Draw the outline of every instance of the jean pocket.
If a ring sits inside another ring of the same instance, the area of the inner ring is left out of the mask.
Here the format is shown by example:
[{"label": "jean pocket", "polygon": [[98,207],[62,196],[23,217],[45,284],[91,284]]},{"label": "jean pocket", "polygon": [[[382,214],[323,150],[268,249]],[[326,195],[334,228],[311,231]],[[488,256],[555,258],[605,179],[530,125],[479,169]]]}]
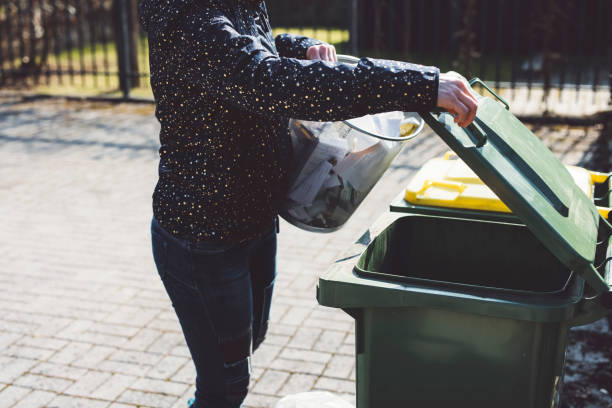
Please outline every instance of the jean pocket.
[{"label": "jean pocket", "polygon": [[240,244],[235,244],[219,242],[197,242],[199,243],[192,244],[190,249],[193,254],[198,255],[213,255],[222,254],[229,251],[235,247]]}]

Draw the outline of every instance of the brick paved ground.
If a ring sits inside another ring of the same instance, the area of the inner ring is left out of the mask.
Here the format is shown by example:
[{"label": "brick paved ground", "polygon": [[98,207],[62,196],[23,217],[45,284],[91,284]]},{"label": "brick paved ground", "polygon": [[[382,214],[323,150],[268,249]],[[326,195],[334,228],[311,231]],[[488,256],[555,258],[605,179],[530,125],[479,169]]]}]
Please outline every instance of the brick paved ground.
[{"label": "brick paved ground", "polygon": [[[150,197],[156,178],[157,125],[150,105],[114,105],[58,101],[21,102],[18,97],[0,96],[0,318],[0,407],[182,407],[193,392],[194,371],[176,319],[154,267],[149,246]],[[330,390],[354,401],[354,370],[353,322],[342,312],[318,306],[314,297],[317,278],[386,206],[423,162],[448,150],[436,137],[427,133],[411,143],[346,227],[335,234],[319,235],[303,232],[285,223],[281,224],[278,276],[269,337],[253,359],[254,379],[246,407],[271,407],[280,396],[312,389]],[[569,163],[593,163],[599,129],[544,128],[538,132]]]}]

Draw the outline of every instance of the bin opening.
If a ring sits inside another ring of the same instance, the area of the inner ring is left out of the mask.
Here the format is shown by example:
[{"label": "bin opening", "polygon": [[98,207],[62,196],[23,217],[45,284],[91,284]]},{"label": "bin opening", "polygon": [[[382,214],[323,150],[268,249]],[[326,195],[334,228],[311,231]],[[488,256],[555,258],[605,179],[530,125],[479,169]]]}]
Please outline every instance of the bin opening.
[{"label": "bin opening", "polygon": [[564,289],[572,276],[571,272],[546,248],[533,235],[525,226],[512,224],[436,217],[408,216],[396,220],[371,242],[360,258],[355,269],[357,274],[370,277],[412,283],[427,283],[492,288],[510,291],[522,291],[542,293],[559,291]]}]

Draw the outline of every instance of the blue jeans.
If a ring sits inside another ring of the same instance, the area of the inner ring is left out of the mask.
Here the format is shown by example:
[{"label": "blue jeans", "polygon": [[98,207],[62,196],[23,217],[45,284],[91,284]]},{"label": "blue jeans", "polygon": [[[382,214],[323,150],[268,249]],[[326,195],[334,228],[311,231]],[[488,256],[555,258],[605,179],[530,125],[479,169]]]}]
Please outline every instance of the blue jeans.
[{"label": "blue jeans", "polygon": [[180,322],[187,345],[196,368],[196,390],[194,408],[239,408],[247,394],[250,376],[250,355],[262,342],[267,330],[275,273],[276,241],[276,228],[272,228],[261,237],[239,244],[209,243],[193,243],[180,240],[165,231],[154,218],[151,227],[153,254],[157,269]]}]

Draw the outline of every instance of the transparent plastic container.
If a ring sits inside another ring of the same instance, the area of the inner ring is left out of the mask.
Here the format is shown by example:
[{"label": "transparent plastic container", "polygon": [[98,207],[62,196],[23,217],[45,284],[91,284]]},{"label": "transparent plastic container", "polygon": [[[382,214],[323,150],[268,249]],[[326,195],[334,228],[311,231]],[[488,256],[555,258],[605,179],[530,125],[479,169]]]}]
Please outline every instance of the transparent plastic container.
[{"label": "transparent plastic container", "polygon": [[[400,152],[407,142],[417,136],[424,128],[424,121],[416,112],[388,112],[337,122],[314,122],[291,119],[290,124],[290,132],[293,148],[295,165],[291,174],[291,185],[280,214],[286,221],[302,229],[317,232],[332,232],[344,225]],[[356,63],[358,59],[346,56],[340,56],[338,61],[346,63]]]}]

